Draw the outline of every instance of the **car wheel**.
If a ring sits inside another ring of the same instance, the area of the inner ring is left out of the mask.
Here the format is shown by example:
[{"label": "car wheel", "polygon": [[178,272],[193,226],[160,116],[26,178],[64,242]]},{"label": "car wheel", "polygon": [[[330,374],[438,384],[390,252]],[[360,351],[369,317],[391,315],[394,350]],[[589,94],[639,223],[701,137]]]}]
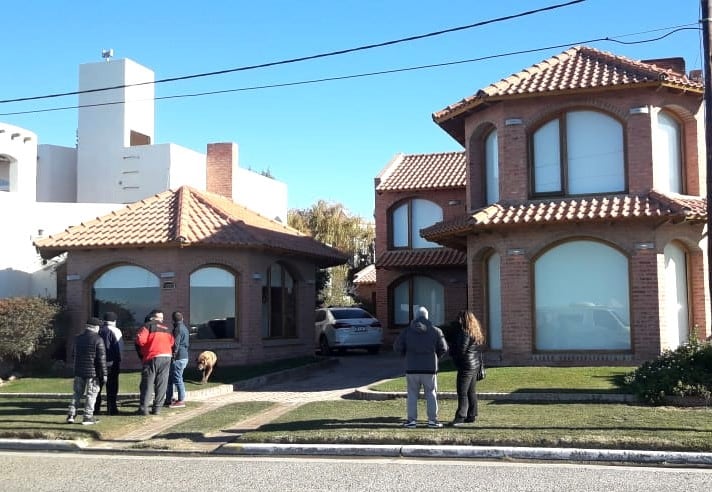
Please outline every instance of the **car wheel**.
[{"label": "car wheel", "polygon": [[368,347],[367,351],[368,351],[369,354],[378,354],[380,351],[380,346],[377,346],[373,347]]},{"label": "car wheel", "polygon": [[321,336],[319,344],[320,350],[321,355],[326,355],[324,356],[330,355],[331,351],[331,347],[329,345],[328,340],[325,336]]}]

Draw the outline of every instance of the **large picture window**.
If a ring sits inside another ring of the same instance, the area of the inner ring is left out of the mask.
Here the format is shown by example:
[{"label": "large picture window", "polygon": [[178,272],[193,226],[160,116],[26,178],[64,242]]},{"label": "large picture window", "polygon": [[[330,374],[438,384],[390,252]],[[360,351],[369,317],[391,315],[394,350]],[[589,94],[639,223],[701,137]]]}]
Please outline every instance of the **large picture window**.
[{"label": "large picture window", "polygon": [[666,112],[660,112],[657,116],[657,122],[653,145],[654,149],[653,155],[654,165],[654,187],[660,191],[678,193],[683,193],[681,134],[681,126],[676,119]]},{"label": "large picture window", "polygon": [[664,348],[674,349],[687,342],[690,322],[688,300],[687,257],[685,250],[673,242],[664,247],[665,281],[664,285],[665,295],[664,307],[665,331],[663,337]]},{"label": "large picture window", "polygon": [[532,136],[532,164],[533,194],[538,195],[575,195],[595,193],[621,192],[625,190],[625,175],[623,133],[623,127],[617,120],[600,112],[587,110],[568,112],[548,122],[537,129]]},{"label": "large picture window", "polygon": [[630,330],[629,283],[629,267],[627,257],[613,248],[598,242],[579,240],[562,244],[553,248],[540,257],[535,264],[536,349],[543,351],[582,350],[629,350],[631,346]]},{"label": "large picture window", "polygon": [[142,324],[145,318],[153,309],[160,308],[160,293],[159,278],[151,272],[141,267],[130,265],[121,265],[113,268],[105,272],[97,278],[92,287],[92,307],[93,315],[99,317],[109,310],[118,314],[117,325],[122,331],[125,338],[131,339]]},{"label": "large picture window", "polygon": [[390,215],[391,225],[391,246],[395,248],[430,248],[441,247],[439,244],[427,241],[420,236],[420,230],[430,226],[441,221],[443,216],[441,207],[435,203],[428,200],[420,199],[410,199],[402,203],[392,210]]},{"label": "large picture window", "polygon": [[297,336],[296,321],[296,296],[294,279],[287,269],[282,265],[277,263],[268,268],[263,279],[262,296],[262,334],[264,338],[292,338]]},{"label": "large picture window", "polygon": [[416,308],[423,305],[429,311],[429,319],[436,325],[444,323],[444,290],[442,285],[435,280],[428,277],[420,276],[412,276],[400,282],[393,287],[392,303],[392,311],[395,325],[407,325],[413,318]]},{"label": "large picture window", "polygon": [[210,266],[198,269],[190,275],[190,329],[192,335],[200,339],[234,338],[236,333],[236,278],[234,274],[222,268]]}]

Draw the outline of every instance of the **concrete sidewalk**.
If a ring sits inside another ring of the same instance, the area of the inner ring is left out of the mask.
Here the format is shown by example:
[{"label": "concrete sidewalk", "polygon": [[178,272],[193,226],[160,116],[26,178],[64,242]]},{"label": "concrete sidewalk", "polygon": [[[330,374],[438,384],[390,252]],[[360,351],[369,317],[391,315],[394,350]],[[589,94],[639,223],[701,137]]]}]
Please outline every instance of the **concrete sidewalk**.
[{"label": "concrete sidewalk", "polygon": [[[191,401],[202,401],[203,405],[176,410],[166,410],[162,415],[169,413],[169,417],[148,417],[140,429],[128,433],[116,440],[91,442],[0,439],[0,449],[99,452],[174,453],[267,456],[344,456],[379,457],[497,459],[614,463],[667,464],[697,466],[712,466],[712,453],[560,448],[541,448],[502,446],[453,446],[397,444],[393,445],[281,444],[241,443],[236,441],[241,434],[260,427],[303,404],[317,401],[338,400],[344,397],[381,400],[405,397],[405,393],[388,393],[371,391],[368,387],[399,375],[400,367],[371,367],[372,376],[383,377],[375,380],[364,373],[360,361],[345,363],[352,366],[353,374],[346,374],[338,359],[329,359],[310,367],[284,371],[231,385],[226,385],[190,392],[187,399]],[[160,449],[166,446],[156,436],[176,425],[225,405],[252,401],[275,402],[274,406],[262,413],[236,423],[232,427],[240,432],[219,432],[209,435],[201,442],[181,440],[177,449]],[[477,393],[480,399],[529,401],[624,402],[633,400],[630,395],[610,394],[513,393]],[[444,392],[438,394],[441,399],[455,398],[457,394]],[[351,383],[364,385],[354,387]]]}]

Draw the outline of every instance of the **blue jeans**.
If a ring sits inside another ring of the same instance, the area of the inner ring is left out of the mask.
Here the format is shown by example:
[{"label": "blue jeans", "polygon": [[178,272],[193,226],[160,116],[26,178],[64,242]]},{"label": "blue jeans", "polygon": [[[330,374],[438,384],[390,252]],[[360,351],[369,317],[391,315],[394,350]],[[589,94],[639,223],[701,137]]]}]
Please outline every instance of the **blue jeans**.
[{"label": "blue jeans", "polygon": [[169,403],[172,401],[173,391],[173,386],[175,385],[177,392],[177,401],[184,401],[186,392],[183,377],[184,371],[188,363],[188,359],[179,359],[172,362],[168,386],[166,393],[166,402]]}]

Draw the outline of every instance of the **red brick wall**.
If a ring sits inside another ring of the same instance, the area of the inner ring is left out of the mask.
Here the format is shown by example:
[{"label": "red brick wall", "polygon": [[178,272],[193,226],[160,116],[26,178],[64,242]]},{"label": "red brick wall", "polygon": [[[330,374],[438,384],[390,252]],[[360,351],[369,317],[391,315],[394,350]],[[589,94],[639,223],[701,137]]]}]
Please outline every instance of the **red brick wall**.
[{"label": "red brick wall", "polygon": [[[186,320],[190,320],[189,278],[192,271],[205,266],[220,266],[235,273],[237,280],[237,299],[236,340],[191,340],[191,356],[205,349],[215,350],[224,364],[244,364],[314,354],[314,309],[315,291],[313,282],[315,269],[313,264],[295,259],[283,262],[295,278],[297,315],[297,339],[263,339],[261,334],[262,324],[262,279],[254,279],[252,275],[259,272],[263,277],[269,265],[282,259],[276,256],[232,249],[172,248],[150,249],[131,249],[78,251],[70,253],[67,263],[67,275],[78,275],[81,279],[67,281],[67,298],[75,334],[82,330],[86,319],[90,314],[91,287],[96,279],[109,268],[122,264],[131,264],[147,269],[157,276],[161,281],[169,280],[175,283],[175,289],[161,289],[160,305],[156,307],[169,314],[176,310],[183,311]],[[130,342],[125,354],[131,362],[137,363]],[[162,272],[172,272],[176,275],[170,279],[160,279]]]},{"label": "red brick wall", "polygon": [[[702,334],[709,334],[709,315],[703,254],[698,245],[702,232],[702,225],[662,225],[658,223],[612,223],[603,225],[587,223],[553,226],[518,227],[470,237],[468,243],[468,283],[470,308],[482,319],[486,309],[483,262],[488,252],[495,251],[501,255],[503,346],[501,353],[491,355],[507,364],[540,363],[609,363],[617,358],[615,354],[596,355],[566,354],[559,358],[542,358],[535,355],[533,328],[533,266],[536,256],[556,242],[579,238],[591,238],[606,241],[628,255],[630,267],[632,352],[618,356],[618,363],[633,363],[652,358],[660,352],[664,315],[663,291],[657,287],[664,277],[663,248],[672,240],[680,241],[688,252],[691,326],[700,325]],[[465,124],[468,149],[468,187],[466,195],[471,210],[484,205],[482,178],[482,135],[494,125],[498,132],[500,168],[500,200],[524,201],[529,199],[529,164],[528,140],[533,129],[560,111],[585,108],[599,109],[618,119],[624,127],[626,178],[629,193],[647,193],[653,186],[653,157],[651,116],[661,107],[673,112],[683,125],[686,190],[688,194],[705,194],[704,171],[699,153],[703,143],[698,138],[698,121],[702,98],[671,92],[635,91],[611,91],[587,96],[573,95],[512,100],[495,104],[469,116]],[[630,108],[648,107],[648,113],[630,114]],[[637,248],[640,243],[653,243],[653,250]],[[524,254],[511,254],[513,249],[521,249]]]},{"label": "red brick wall", "polygon": [[233,168],[237,164],[238,148],[236,144],[232,143],[212,143],[207,145],[206,168],[206,183],[207,191],[219,194],[228,198],[232,199],[232,191]]},{"label": "red brick wall", "polygon": [[[387,344],[391,343],[401,328],[392,326],[392,314],[390,308],[390,287],[410,275],[422,275],[431,277],[441,283],[444,289],[445,319],[450,322],[455,319],[458,311],[465,308],[467,304],[466,268],[420,267],[413,269],[397,269],[389,270],[377,267],[376,300],[376,315],[384,327],[384,337]],[[396,192],[376,192],[375,203],[376,240],[375,245],[377,264],[379,256],[388,250],[388,216],[391,208],[406,198],[423,198],[438,204],[443,210],[443,220],[449,220],[460,216],[466,212],[466,197],[464,188],[457,189]],[[451,201],[456,203],[450,205]]]}]

